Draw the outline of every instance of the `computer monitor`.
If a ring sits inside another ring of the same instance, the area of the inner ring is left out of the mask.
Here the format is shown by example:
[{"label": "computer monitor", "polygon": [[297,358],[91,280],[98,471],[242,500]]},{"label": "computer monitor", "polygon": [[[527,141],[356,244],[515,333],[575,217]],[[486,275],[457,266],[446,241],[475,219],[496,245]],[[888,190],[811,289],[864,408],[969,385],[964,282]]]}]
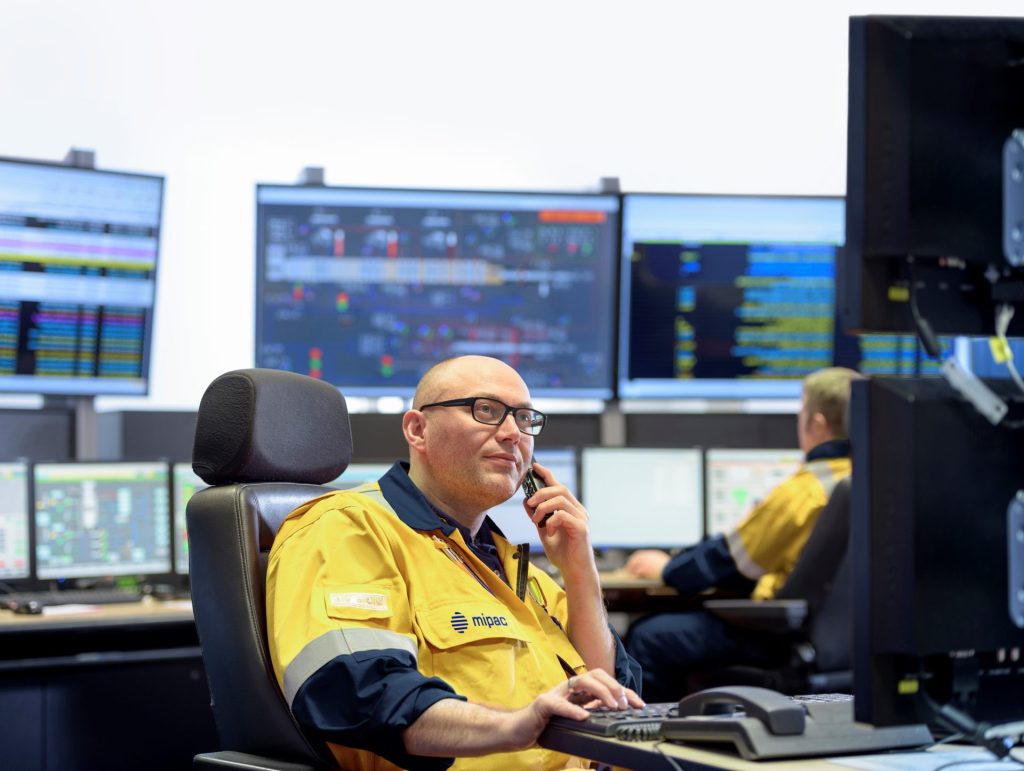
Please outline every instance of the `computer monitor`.
[{"label": "computer monitor", "polygon": [[[1004,192],[1020,186],[1019,161],[1004,168],[1004,145],[1016,129],[1024,128],[1024,69],[1018,65],[1024,53],[1024,18],[1003,18],[865,16],[850,19],[847,196],[847,246],[840,267],[840,304],[847,329],[879,331],[915,331],[914,310],[938,333],[977,335],[992,334],[996,304],[1024,304],[1024,255],[1019,251],[1022,211],[1004,213]],[[1010,334],[1024,334],[1024,314],[1018,313]],[[1004,250],[1004,231],[1008,242],[1017,244],[1011,254]]]},{"label": "computer monitor", "polygon": [[614,447],[586,447],[581,452],[581,501],[589,512],[592,544],[598,549],[655,547],[664,548],[693,545],[703,538],[703,472],[701,451],[697,449]]},{"label": "computer monitor", "polygon": [[621,398],[797,398],[802,376],[833,363],[835,260],[844,242],[844,203],[842,198],[736,195],[628,194],[623,197],[623,231],[621,261],[618,391]]},{"label": "computer monitor", "polygon": [[29,503],[29,482],[27,462],[0,462],[0,580],[5,581],[30,578],[29,539],[30,508]]},{"label": "computer monitor", "polygon": [[[996,358],[989,339],[972,339],[968,341],[969,351],[968,357],[970,371],[981,378],[992,378],[1001,379],[1011,377],[1010,371],[1005,360]],[[1024,340],[1020,339],[1007,340],[1013,364],[1020,375],[1020,371],[1024,366]]]},{"label": "computer monitor", "polygon": [[708,536],[724,533],[736,525],[779,484],[798,470],[803,460],[803,453],[798,449],[734,449],[712,448],[705,450],[705,531]]},{"label": "computer monitor", "polygon": [[378,481],[392,467],[393,463],[385,462],[375,463],[358,462],[349,464],[339,477],[327,483],[326,486],[338,489],[351,489],[366,483]]},{"label": "computer monitor", "polygon": [[189,544],[187,530],[186,510],[189,499],[197,492],[209,486],[193,471],[191,462],[175,462],[172,467],[172,496],[174,515],[174,562],[175,572],[181,575],[187,575],[189,571]]},{"label": "computer monitor", "polygon": [[[854,686],[857,718],[880,726],[933,721],[934,704],[955,706],[975,719],[998,723],[1024,720],[1024,599],[1019,582],[1011,586],[1010,557],[1024,570],[1024,509],[1013,528],[1007,510],[1024,485],[1024,429],[992,425],[943,381],[934,379],[872,379],[853,383],[852,411],[853,445],[851,560],[854,590]],[[1010,382],[989,383],[1009,405],[1012,421],[1024,420],[1024,395]]]},{"label": "computer monitor", "polygon": [[289,370],[325,379],[351,396],[410,396],[422,374],[438,360],[463,353],[496,356],[517,368],[535,397],[610,398],[613,392],[615,285],[619,200],[615,195],[383,189],[259,185],[257,189],[256,366]]},{"label": "computer monitor", "polygon": [[171,573],[170,490],[168,464],[161,462],[82,462],[78,463],[38,463],[33,466],[34,514],[34,536],[36,563],[36,578],[46,580],[79,579]]},{"label": "computer monitor", "polygon": [[4,277],[0,282],[0,391],[62,395],[147,394],[161,219],[163,178],[155,176],[93,170],[43,162],[0,158],[0,269]]},{"label": "computer monitor", "polygon": [[[525,497],[522,491],[518,491],[504,503],[491,509],[489,515],[494,521],[508,540],[513,544],[527,543],[537,550],[542,548],[537,530],[525,513],[522,503]],[[578,497],[578,462],[576,450],[572,448],[544,448],[535,450],[534,457],[535,461],[551,470],[557,480],[566,486],[573,495]]]}]

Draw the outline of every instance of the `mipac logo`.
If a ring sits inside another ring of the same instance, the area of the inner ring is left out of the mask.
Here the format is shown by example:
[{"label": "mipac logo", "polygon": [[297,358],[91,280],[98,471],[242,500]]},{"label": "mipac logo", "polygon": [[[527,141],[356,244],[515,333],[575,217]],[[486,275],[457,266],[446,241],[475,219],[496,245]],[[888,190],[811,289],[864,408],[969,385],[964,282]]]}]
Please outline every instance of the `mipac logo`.
[{"label": "mipac logo", "polygon": [[510,627],[509,621],[506,617],[482,614],[473,616],[468,619],[464,614],[459,611],[455,611],[449,619],[454,630],[460,634],[464,634],[469,627],[471,621],[473,627],[491,628],[498,627]]},{"label": "mipac logo", "polygon": [[502,616],[477,615],[472,617],[473,627],[485,627],[490,628],[498,626],[509,627],[508,619]]},{"label": "mipac logo", "polygon": [[464,634],[468,627],[468,620],[461,612],[455,611],[451,617],[451,623],[454,630],[460,634]]}]

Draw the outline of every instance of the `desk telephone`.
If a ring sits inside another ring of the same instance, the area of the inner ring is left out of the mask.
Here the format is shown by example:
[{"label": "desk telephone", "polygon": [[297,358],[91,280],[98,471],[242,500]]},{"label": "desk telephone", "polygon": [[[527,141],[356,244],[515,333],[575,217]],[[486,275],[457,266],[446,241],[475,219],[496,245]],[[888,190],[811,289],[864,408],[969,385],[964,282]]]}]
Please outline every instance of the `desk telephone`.
[{"label": "desk telephone", "polygon": [[934,742],[928,727],[922,725],[878,728],[853,721],[853,697],[845,694],[828,694],[790,697],[764,688],[745,686],[705,689],[685,697],[678,703],[649,704],[645,708],[617,711],[597,708],[582,722],[561,718],[553,719],[552,723],[562,728],[629,740],[671,740],[691,744],[729,744],[746,760],[843,754],[925,746]]}]

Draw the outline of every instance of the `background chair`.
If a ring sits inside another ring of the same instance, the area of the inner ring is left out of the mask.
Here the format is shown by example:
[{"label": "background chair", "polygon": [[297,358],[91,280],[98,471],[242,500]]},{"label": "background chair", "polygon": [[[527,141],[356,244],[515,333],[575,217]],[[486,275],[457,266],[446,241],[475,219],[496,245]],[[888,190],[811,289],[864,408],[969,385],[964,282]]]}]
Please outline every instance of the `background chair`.
[{"label": "background chair", "polygon": [[199,406],[192,465],[197,474],[212,486],[195,494],[187,505],[192,601],[222,751],[196,756],[195,766],[287,770],[337,767],[325,743],[307,738],[294,720],[277,684],[268,652],[265,599],[266,557],[282,521],[296,506],[332,490],[320,485],[337,477],[347,467],[352,455],[351,431],[345,399],[335,387],[303,375],[268,369],[247,369],[225,373],[210,384]]},{"label": "background chair", "polygon": [[852,688],[851,654],[851,587],[849,561],[850,500],[851,481],[848,477],[838,482],[819,516],[792,572],[773,600],[710,600],[703,603],[706,609],[735,626],[786,637],[789,641],[789,659],[776,668],[736,666],[699,676],[699,687],[723,684],[757,685],[790,694],[848,691]]}]

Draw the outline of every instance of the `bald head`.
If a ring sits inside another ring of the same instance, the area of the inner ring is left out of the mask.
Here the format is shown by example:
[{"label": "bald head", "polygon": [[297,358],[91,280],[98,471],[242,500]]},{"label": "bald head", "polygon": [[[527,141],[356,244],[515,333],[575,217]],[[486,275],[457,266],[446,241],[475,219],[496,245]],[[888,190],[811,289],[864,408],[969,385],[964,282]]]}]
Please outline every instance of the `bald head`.
[{"label": "bald head", "polygon": [[535,437],[518,429],[515,420],[503,420],[498,424],[484,423],[474,418],[470,405],[439,406],[435,403],[476,397],[493,399],[509,407],[532,407],[529,390],[515,369],[495,358],[474,355],[454,358],[440,362],[425,373],[416,390],[412,408],[403,415],[403,431],[410,449],[410,477],[420,491],[438,508],[454,517],[475,532],[487,510],[507,499],[515,493],[532,456]]},{"label": "bald head", "polygon": [[496,358],[474,355],[468,355],[448,359],[440,362],[429,369],[422,377],[416,390],[413,401],[413,408],[447,398],[479,394],[486,395],[488,384],[513,380],[525,388],[525,384],[517,372],[510,366]]}]

